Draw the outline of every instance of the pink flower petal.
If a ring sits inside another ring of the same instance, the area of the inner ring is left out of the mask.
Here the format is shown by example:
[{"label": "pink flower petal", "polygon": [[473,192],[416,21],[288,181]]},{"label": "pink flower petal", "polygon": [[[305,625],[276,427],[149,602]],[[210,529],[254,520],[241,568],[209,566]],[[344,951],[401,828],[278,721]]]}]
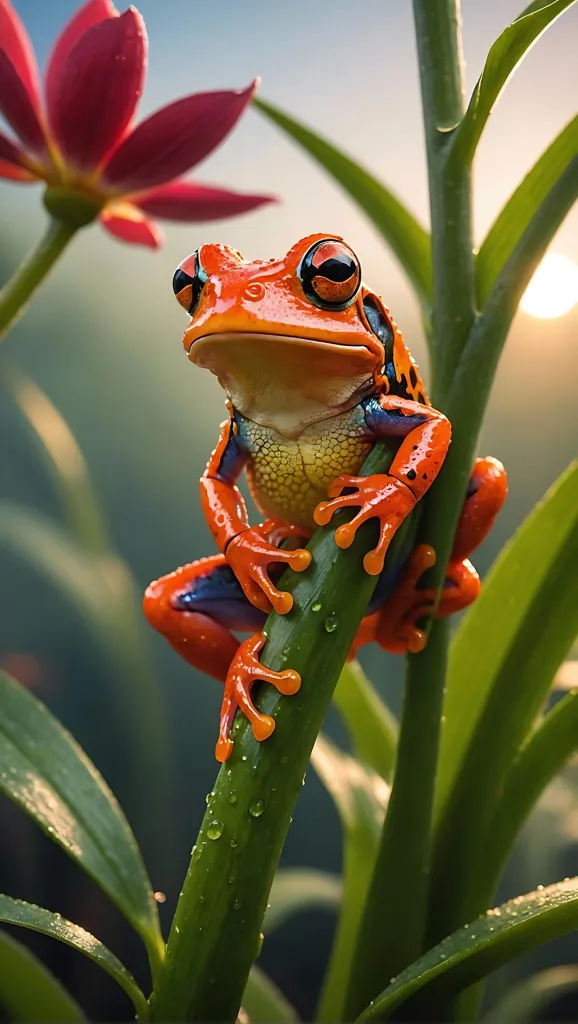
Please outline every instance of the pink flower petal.
[{"label": "pink flower petal", "polygon": [[132,201],[140,208],[153,216],[176,221],[201,223],[235,216],[275,201],[274,197],[262,195],[241,193],[193,182],[176,181],[142,194],[132,197]]},{"label": "pink flower petal", "polygon": [[45,75],[45,85],[48,104],[50,108],[54,101],[54,93],[57,88],[62,64],[80,37],[92,26],[112,17],[118,17],[119,14],[111,0],[88,0],[67,23],[57,40],[50,56]]},{"label": "pink flower petal", "polygon": [[20,18],[8,0],[0,0],[0,41],[2,48],[13,65],[25,88],[35,108],[39,110],[39,80],[37,64],[33,48],[25,28]]},{"label": "pink flower petal", "polygon": [[39,154],[44,153],[46,148],[43,130],[36,110],[25,85],[19,76],[14,65],[4,50],[0,48],[0,112],[12,127],[26,147]]},{"label": "pink flower petal", "polygon": [[120,139],[131,118],[142,90],[146,63],[146,31],[143,19],[135,8],[130,8],[122,16],[106,19],[93,26],[81,35],[61,65],[53,89],[48,109],[50,123],[56,142],[65,158],[75,169],[85,172],[96,168]]},{"label": "pink flower petal", "polygon": [[231,130],[252,98],[256,83],[242,91],[219,91],[194,94],[173,103],[156,112],[137,127],[121,144],[111,158],[102,175],[105,184],[125,193],[137,191],[161,184],[184,173],[211,153]]},{"label": "pink flower petal", "polygon": [[30,183],[38,180],[32,173],[27,171],[23,168],[17,166],[9,162],[0,159],[0,178],[20,182]]},{"label": "pink flower petal", "polygon": [[[144,246],[155,249],[160,248],[164,242],[164,236],[153,220],[145,216],[133,207],[134,216],[120,216],[112,212],[105,210],[100,214],[100,222],[107,231],[116,238],[128,243]],[[126,208],[130,204],[122,204]]]}]

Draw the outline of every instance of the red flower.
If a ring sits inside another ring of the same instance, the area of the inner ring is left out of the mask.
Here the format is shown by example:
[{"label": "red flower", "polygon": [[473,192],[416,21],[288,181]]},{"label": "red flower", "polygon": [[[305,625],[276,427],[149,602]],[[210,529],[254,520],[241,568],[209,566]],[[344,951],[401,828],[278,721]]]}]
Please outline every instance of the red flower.
[{"label": "red flower", "polygon": [[183,180],[179,177],[211,153],[232,129],[252,98],[255,82],[243,91],[227,90],[193,94],[164,107],[133,128],[131,123],[143,87],[147,57],[147,40],[144,19],[133,6],[121,15],[110,0],[89,0],[67,24],[56,43],[46,68],[43,104],[35,56],[24,26],[8,0],[0,0],[0,111],[14,131],[17,141],[0,133],[0,176],[23,182],[43,179],[54,194],[79,198],[99,209],[101,223],[111,234],[128,242],[158,247],[163,237],[153,217],[184,222],[202,222],[243,213],[273,200],[269,196],[244,194]]}]

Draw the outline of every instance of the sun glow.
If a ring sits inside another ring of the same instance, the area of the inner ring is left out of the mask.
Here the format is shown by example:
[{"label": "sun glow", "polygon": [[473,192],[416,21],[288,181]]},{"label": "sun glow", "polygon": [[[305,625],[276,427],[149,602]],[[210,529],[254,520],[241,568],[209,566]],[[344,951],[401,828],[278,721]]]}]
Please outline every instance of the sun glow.
[{"label": "sun glow", "polygon": [[578,265],[562,254],[548,253],[544,257],[534,274],[521,300],[520,307],[527,313],[536,318],[549,319],[560,317],[570,311],[578,302]]}]

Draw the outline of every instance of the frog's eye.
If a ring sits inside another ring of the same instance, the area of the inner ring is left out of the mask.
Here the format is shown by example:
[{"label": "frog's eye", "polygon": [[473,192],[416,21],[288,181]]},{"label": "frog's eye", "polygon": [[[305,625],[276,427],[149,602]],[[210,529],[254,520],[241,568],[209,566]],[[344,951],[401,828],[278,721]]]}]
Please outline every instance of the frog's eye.
[{"label": "frog's eye", "polygon": [[192,316],[200,299],[203,286],[207,280],[207,276],[200,263],[198,250],[184,260],[174,273],[173,280],[173,290],[179,303]]},{"label": "frog's eye", "polygon": [[345,243],[337,240],[327,239],[319,242],[312,246],[303,258],[298,271],[305,294],[310,301],[325,309],[340,310],[350,305],[356,297],[361,283],[361,269],[357,257]]}]

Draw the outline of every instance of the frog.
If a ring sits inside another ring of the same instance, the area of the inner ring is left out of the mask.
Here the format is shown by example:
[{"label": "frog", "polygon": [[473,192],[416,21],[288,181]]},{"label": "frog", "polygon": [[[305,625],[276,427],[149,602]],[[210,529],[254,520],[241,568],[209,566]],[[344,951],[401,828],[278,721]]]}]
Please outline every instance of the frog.
[{"label": "frog", "polygon": [[[202,509],[219,552],[184,565],[150,584],[143,599],[146,618],[188,663],[225,684],[215,756],[224,763],[233,750],[231,731],[237,710],[249,719],[255,739],[263,742],[274,732],[275,720],[259,711],[251,696],[255,682],[271,683],[283,696],[296,694],[302,677],[291,667],[278,672],[259,663],[268,613],[290,614],[294,597],[277,586],[282,569],[305,572],[312,561],[306,544],[318,526],[330,526],[334,514],[346,508],[355,515],[334,530],[335,545],[347,549],[366,520],[377,519],[379,539],[363,559],[364,571],[379,578],[349,654],[372,641],[388,652],[417,654],[426,644],[425,619],[445,617],[470,605],[480,592],[480,578],[469,558],[491,528],[507,494],[507,477],[502,463],[491,457],[476,459],[464,502],[441,595],[422,581],[437,557],[431,545],[418,543],[392,574],[385,559],[397,530],[436,481],[452,440],[449,418],[432,406],[416,363],[383,299],[363,282],[359,258],[341,236],[316,232],[298,241],[281,260],[247,261],[236,249],[220,244],[204,244],[180,263],[173,277],[174,296],[190,317],[182,340],[189,361],[215,374],[225,392],[227,415],[200,483]],[[364,476],[359,472],[370,451],[381,442],[394,451],[388,472]],[[243,469],[262,522],[252,526],[237,482]]]}]

